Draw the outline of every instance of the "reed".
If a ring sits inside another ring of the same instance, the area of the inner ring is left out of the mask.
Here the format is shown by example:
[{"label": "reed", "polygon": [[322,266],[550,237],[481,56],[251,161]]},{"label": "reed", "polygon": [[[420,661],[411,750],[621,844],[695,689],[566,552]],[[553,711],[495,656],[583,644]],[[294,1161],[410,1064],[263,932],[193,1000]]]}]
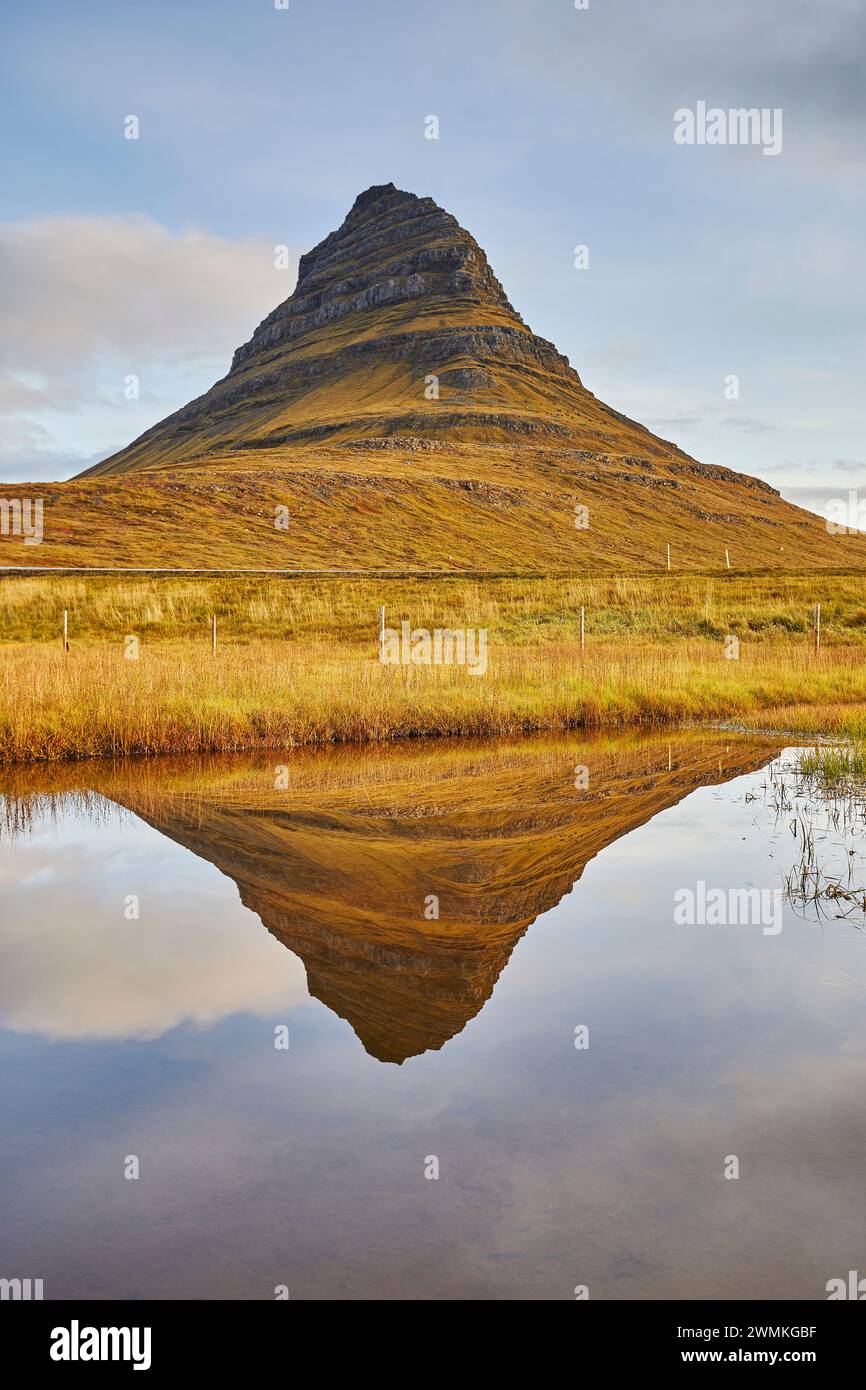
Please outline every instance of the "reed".
[{"label": "reed", "polygon": [[[285,747],[331,742],[366,742],[429,735],[508,734],[545,729],[657,726],[688,721],[727,721],[747,727],[866,737],[866,598],[861,577],[687,580],[676,576],[653,579],[315,581],[309,580],[50,578],[5,580],[0,585],[0,762]],[[405,617],[415,626],[488,629],[488,669],[482,677],[460,666],[383,666],[378,659],[379,604],[395,628]],[[810,605],[821,592],[825,643],[816,657],[810,638]],[[62,650],[62,612],[69,612],[70,652]],[[726,660],[726,638],[737,635],[739,659]],[[586,650],[580,648],[580,607],[586,611]],[[138,659],[126,659],[128,636],[138,640]],[[218,619],[218,650],[211,652],[212,616]]]},{"label": "reed", "polygon": [[815,778],[822,787],[829,788],[843,787],[848,783],[856,781],[862,783],[866,775],[866,745],[858,742],[848,747],[818,747],[804,751],[800,756],[799,764],[801,773],[806,777]]}]

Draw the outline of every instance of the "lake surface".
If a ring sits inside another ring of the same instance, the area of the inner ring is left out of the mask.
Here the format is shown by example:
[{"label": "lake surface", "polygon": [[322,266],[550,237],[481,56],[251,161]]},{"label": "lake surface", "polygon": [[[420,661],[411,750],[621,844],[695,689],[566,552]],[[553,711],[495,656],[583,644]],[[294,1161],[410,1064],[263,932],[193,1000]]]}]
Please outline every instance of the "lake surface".
[{"label": "lake surface", "polygon": [[[804,846],[798,816],[816,829],[816,855],[856,885],[865,882],[863,818],[832,808],[791,772],[797,759],[776,740],[707,734],[583,742],[572,739],[329,751],[317,754],[86,765],[7,772],[0,842],[0,1276],[43,1278],[46,1298],[273,1298],[281,1285],[296,1299],[573,1299],[579,1285],[593,1298],[825,1298],[827,1280],[865,1268],[866,964],[862,915],[816,914],[777,897]],[[734,903],[738,889],[758,888],[781,916],[727,924],[678,921],[675,904],[702,884]]]}]

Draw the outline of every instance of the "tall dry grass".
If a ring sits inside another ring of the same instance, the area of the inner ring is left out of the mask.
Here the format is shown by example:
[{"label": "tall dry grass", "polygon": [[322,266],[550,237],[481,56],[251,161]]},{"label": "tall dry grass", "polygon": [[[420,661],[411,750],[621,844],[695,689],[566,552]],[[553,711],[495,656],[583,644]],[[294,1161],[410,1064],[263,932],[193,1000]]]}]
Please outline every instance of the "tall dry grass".
[{"label": "tall dry grass", "polygon": [[[316,580],[97,576],[4,579],[0,584],[0,761],[287,746],[330,741],[367,741],[427,734],[503,734],[539,729],[660,724],[686,720],[731,720],[749,726],[862,737],[866,732],[866,583],[861,575],[703,578],[677,576],[512,580]],[[488,629],[489,670],[477,677],[458,667],[382,667],[376,658],[380,604],[390,625]],[[822,602],[823,649],[817,658],[811,649],[814,602]],[[71,651],[65,655],[60,644],[63,610],[68,610]],[[125,636],[140,639],[140,660],[124,659]],[[725,638],[738,637],[740,659],[725,660]],[[585,608],[587,645],[582,656],[578,643],[580,608]],[[219,650],[210,654],[211,615],[218,619]]]},{"label": "tall dry grass", "polygon": [[0,761],[285,747],[324,742],[370,741],[425,735],[510,734],[540,729],[624,727],[701,720],[728,720],[754,727],[778,726],[779,709],[821,709],[862,721],[866,695],[866,667],[858,651],[844,648],[816,659],[802,643],[745,647],[739,661],[725,661],[720,649],[703,641],[590,643],[584,656],[573,640],[515,646],[491,635],[487,674],[473,677],[464,667],[382,666],[374,642],[351,644],[331,641],[265,642],[225,645],[213,656],[206,643],[142,642],[139,660],[126,660],[122,642],[79,644],[65,655],[58,644],[28,643],[0,648]]},{"label": "tall dry grass", "polygon": [[153,640],[202,639],[215,612],[224,638],[237,641],[321,639],[360,641],[375,635],[380,604],[391,620],[408,617],[416,626],[486,627],[495,636],[514,642],[570,639],[577,636],[580,606],[585,608],[587,632],[592,637],[668,641],[691,637],[719,642],[731,632],[743,640],[808,639],[815,602],[822,602],[822,620],[826,643],[841,641],[866,649],[866,576],[706,577],[673,574],[639,578],[610,576],[596,578],[496,580],[376,580],[89,576],[0,579],[0,643],[59,640],[63,610],[68,610],[73,641],[114,641],[129,632]]}]

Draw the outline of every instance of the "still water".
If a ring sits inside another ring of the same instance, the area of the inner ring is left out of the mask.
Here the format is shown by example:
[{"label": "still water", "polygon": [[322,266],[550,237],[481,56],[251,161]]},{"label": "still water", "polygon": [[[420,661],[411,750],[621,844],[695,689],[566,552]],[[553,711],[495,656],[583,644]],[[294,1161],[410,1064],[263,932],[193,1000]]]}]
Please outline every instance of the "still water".
[{"label": "still water", "polygon": [[[6,774],[0,838],[0,1276],[43,1278],[46,1298],[271,1298],[284,1285],[293,1299],[573,1299],[579,1285],[593,1298],[825,1298],[827,1280],[866,1268],[866,964],[862,914],[811,913],[777,897],[803,846],[797,815],[816,828],[817,854],[862,884],[863,820],[831,811],[794,773],[796,753],[772,739],[707,734],[646,739],[463,744],[261,757],[44,768]],[[779,922],[684,923],[674,904],[703,883],[707,891],[758,888],[779,908]]]}]

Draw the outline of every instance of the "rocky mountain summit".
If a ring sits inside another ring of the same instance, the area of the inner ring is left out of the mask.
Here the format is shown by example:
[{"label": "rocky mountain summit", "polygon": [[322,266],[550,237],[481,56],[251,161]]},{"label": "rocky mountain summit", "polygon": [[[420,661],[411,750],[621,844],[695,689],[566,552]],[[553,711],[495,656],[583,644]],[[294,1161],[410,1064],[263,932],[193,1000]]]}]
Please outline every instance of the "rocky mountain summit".
[{"label": "rocky mountain summit", "polygon": [[524,439],[605,443],[604,426],[625,427],[634,449],[656,451],[661,441],[596,400],[554,345],[532,333],[510,303],[477,241],[429,197],[421,198],[388,184],[371,188],[357,198],[343,224],[301,258],[296,288],[235,352],[229,373],[206,394],[169,417],[124,450],[90,470],[93,475],[222,456],[264,447],[411,437],[487,442]]},{"label": "rocky mountain summit", "polygon": [[[434,201],[384,183],[358,196],[342,224],[301,259],[296,288],[235,352],[229,371],[212,388],[76,479],[44,486],[45,544],[9,559],[49,565],[245,566],[346,571],[560,573],[663,569],[677,570],[847,568],[866,563],[866,542],[861,535],[828,536],[822,520],[787,503],[766,482],[693,458],[595,397],[556,346],[532,332],[511,304],[477,241]],[[274,529],[275,511],[292,520],[281,532]]]}]

